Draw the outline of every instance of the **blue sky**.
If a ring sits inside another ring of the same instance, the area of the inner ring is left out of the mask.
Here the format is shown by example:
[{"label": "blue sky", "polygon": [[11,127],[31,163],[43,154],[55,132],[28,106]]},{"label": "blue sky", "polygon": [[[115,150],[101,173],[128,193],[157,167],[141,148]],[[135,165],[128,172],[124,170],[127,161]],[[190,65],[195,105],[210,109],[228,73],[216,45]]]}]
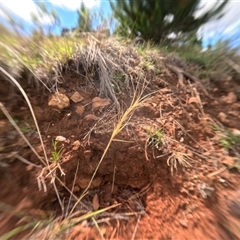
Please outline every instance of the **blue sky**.
[{"label": "blue sky", "polygon": [[[87,8],[94,12],[101,12],[106,18],[111,12],[110,4],[108,0],[65,0],[51,0],[49,1],[43,1],[48,9],[50,10],[54,9],[58,14],[60,18],[61,23],[61,27],[71,28],[76,27],[78,18],[77,11],[80,7],[82,1]],[[26,32],[30,32],[33,25],[31,19],[30,13],[32,12],[36,13],[37,11],[35,1],[31,0],[0,0],[0,22],[8,25],[7,21],[5,19],[5,13],[10,12],[12,17],[13,16],[15,20],[23,25]],[[55,28],[54,33],[60,34],[62,28]],[[47,24],[50,22],[50,19],[44,19],[42,23]]]},{"label": "blue sky", "polygon": [[[218,39],[223,39],[230,38],[234,36],[240,36],[240,0],[230,0],[226,8],[226,14],[222,19],[215,21],[210,22],[201,27],[199,31],[199,35],[203,36],[203,47],[205,47],[210,43],[214,44]],[[94,12],[100,12],[106,16],[111,13],[110,5],[108,0],[50,0],[48,1],[40,0],[46,3],[47,8],[56,10],[60,18],[61,22],[61,27],[65,27],[70,28],[75,27],[77,23],[77,10],[79,9],[81,1],[83,1],[85,5],[89,9]],[[6,10],[11,12],[12,16],[20,23],[25,27],[26,32],[30,32],[32,25],[31,17],[30,12],[37,12],[36,3],[32,0],[0,0],[0,22],[6,24],[5,16],[4,14]],[[204,8],[195,15],[201,15],[203,12],[213,8],[217,1],[215,0],[202,0],[201,3]],[[55,33],[59,34],[61,30],[59,27],[54,30]],[[50,22],[50,19],[43,19],[44,23],[46,24]],[[239,41],[240,43],[240,37],[235,39],[235,43]]]}]

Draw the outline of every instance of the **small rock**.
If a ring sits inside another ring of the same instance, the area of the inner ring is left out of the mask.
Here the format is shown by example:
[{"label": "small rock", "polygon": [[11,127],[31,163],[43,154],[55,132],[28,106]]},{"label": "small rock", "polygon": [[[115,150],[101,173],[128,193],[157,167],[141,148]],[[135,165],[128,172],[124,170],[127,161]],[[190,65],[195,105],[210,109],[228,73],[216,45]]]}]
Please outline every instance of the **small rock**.
[{"label": "small rock", "polygon": [[60,141],[61,142],[66,140],[66,138],[62,136],[57,136],[55,139],[56,141]]},{"label": "small rock", "polygon": [[239,117],[239,112],[237,111],[228,111],[228,114],[236,117]]},{"label": "small rock", "polygon": [[180,191],[181,194],[186,197],[189,195],[188,190],[186,188],[182,188]]},{"label": "small rock", "polygon": [[79,191],[80,190],[79,186],[75,185],[73,189],[74,194],[75,193]]},{"label": "small rock", "polygon": [[[82,175],[81,177],[77,179],[77,183],[82,189],[86,189],[84,188],[88,187],[90,180],[92,176],[90,176],[86,178],[85,179]],[[95,177],[92,181],[90,188],[91,189],[99,187],[102,182],[103,178],[102,180],[102,177]]]},{"label": "small rock", "polygon": [[83,120],[84,120],[86,125],[88,125],[88,126],[92,124],[100,118],[98,117],[93,114],[89,114],[85,116]]},{"label": "small rock", "polygon": [[188,101],[189,104],[195,103],[200,104],[200,102],[198,98],[196,97],[190,97]]},{"label": "small rock", "polygon": [[58,88],[58,91],[61,93],[65,94],[66,92],[67,91],[63,88]]},{"label": "small rock", "polygon": [[183,201],[179,204],[179,206],[180,208],[184,210],[186,210],[189,204],[189,201],[187,200]]},{"label": "small rock", "polygon": [[169,88],[164,88],[159,91],[164,94],[172,93],[172,90]]},{"label": "small rock", "polygon": [[76,92],[69,98],[75,103],[81,102],[84,98],[81,96],[82,95],[77,92]]},{"label": "small rock", "polygon": [[240,130],[236,129],[233,129],[232,132],[232,134],[236,136],[240,136]]},{"label": "small rock", "polygon": [[148,103],[144,103],[142,104],[136,109],[135,114],[140,117],[143,116],[147,118],[155,118],[159,117],[159,111],[155,111],[157,110],[150,104]]},{"label": "small rock", "polygon": [[179,221],[180,225],[184,227],[185,228],[189,227],[188,226],[187,220],[183,219],[179,219]]},{"label": "small rock", "polygon": [[105,108],[109,106],[111,103],[111,101],[109,99],[105,98],[96,97],[92,99],[92,108],[93,112],[100,111],[101,111]]},{"label": "small rock", "polygon": [[237,97],[235,93],[233,92],[229,92],[227,96],[225,96],[221,97],[221,101],[225,103],[230,104],[237,102]]},{"label": "small rock", "polygon": [[232,104],[231,108],[235,110],[239,110],[240,108],[240,102],[235,102],[237,103]]},{"label": "small rock", "polygon": [[220,183],[225,183],[227,181],[225,179],[221,178],[219,180]]},{"label": "small rock", "polygon": [[73,145],[72,151],[73,150],[78,150],[81,144],[79,140],[75,140],[77,141],[73,142],[72,146]]},{"label": "small rock", "polygon": [[233,166],[235,161],[233,157],[228,156],[224,156],[223,161],[222,159],[222,164],[226,165],[227,166]]},{"label": "small rock", "polygon": [[95,211],[99,209],[100,204],[99,203],[99,199],[98,194],[95,194],[92,201],[93,210]]},{"label": "small rock", "polygon": [[70,102],[68,97],[64,94],[57,92],[55,92],[51,97],[48,103],[48,106],[57,108],[61,110],[69,107],[70,106]]},{"label": "small rock", "polygon": [[158,106],[157,105],[156,103],[152,103],[152,105],[154,108]]},{"label": "small rock", "polygon": [[227,123],[228,122],[227,117],[228,116],[224,113],[222,112],[221,111],[218,115],[219,120],[223,123]]},{"label": "small rock", "polygon": [[92,155],[92,151],[90,150],[85,150],[84,153],[85,160],[88,161],[91,159]]},{"label": "small rock", "polygon": [[74,111],[79,115],[83,115],[84,111],[85,111],[85,107],[83,106],[77,106],[76,110]]},{"label": "small rock", "polygon": [[191,185],[188,190],[189,190],[189,193],[194,194],[195,193],[195,189],[194,185]]}]

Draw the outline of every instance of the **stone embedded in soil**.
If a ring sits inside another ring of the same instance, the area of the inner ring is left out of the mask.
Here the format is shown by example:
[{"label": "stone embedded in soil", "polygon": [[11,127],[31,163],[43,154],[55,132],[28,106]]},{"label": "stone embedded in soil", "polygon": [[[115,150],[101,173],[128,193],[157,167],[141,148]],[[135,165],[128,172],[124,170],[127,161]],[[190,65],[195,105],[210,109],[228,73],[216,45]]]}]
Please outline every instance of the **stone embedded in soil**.
[{"label": "stone embedded in soil", "polygon": [[89,126],[93,124],[95,121],[99,120],[99,117],[98,117],[93,114],[89,114],[85,116],[83,120],[86,121],[84,123]]},{"label": "stone embedded in soil", "polygon": [[232,134],[236,136],[240,136],[240,130],[236,129],[233,129],[232,132]]},{"label": "stone embedded in soil", "polygon": [[225,113],[221,112],[218,114],[218,116],[219,120],[223,123],[228,123],[227,116]]},{"label": "stone embedded in soil", "polygon": [[75,103],[78,103],[82,101],[84,99],[81,95],[80,93],[76,92],[69,98]]},{"label": "stone embedded in soil", "polygon": [[239,114],[239,112],[237,111],[228,111],[228,114],[236,117],[240,117]]},{"label": "stone embedded in soil", "polygon": [[[90,179],[91,179],[91,176],[89,176],[85,178],[83,177],[85,176],[79,176],[79,177],[76,182],[77,182],[77,184],[80,188],[84,189],[88,187]],[[92,182],[90,188],[91,189],[93,189],[99,187],[103,180],[103,178],[101,177],[95,177]]]},{"label": "stone embedded in soil", "polygon": [[61,141],[59,142],[64,141],[67,139],[65,137],[61,136],[57,136],[55,139],[57,141]]},{"label": "stone embedded in soil", "polygon": [[179,221],[180,225],[184,227],[184,228],[188,228],[188,224],[186,219],[179,219]]},{"label": "stone embedded in soil", "polygon": [[159,91],[164,94],[172,93],[172,89],[168,88],[163,88]]},{"label": "stone embedded in soil", "polygon": [[57,92],[55,92],[51,97],[48,103],[48,106],[52,107],[57,108],[60,110],[67,108],[70,106],[70,101],[68,97],[64,94]]},{"label": "stone embedded in soil", "polygon": [[142,116],[148,118],[157,118],[159,114],[153,106],[150,105],[152,104],[146,103],[143,104],[136,109],[135,114],[138,116]]},{"label": "stone embedded in soil", "polygon": [[188,101],[189,104],[195,103],[200,104],[200,102],[199,98],[195,97],[190,97]]},{"label": "stone embedded in soil", "polygon": [[95,211],[99,209],[100,204],[99,203],[99,199],[98,194],[95,194],[93,198],[92,203],[93,208]]},{"label": "stone embedded in soil", "polygon": [[231,105],[232,110],[233,109],[236,110],[240,110],[240,102],[237,102]]},{"label": "stone embedded in soil", "polygon": [[111,103],[110,99],[106,98],[105,98],[96,97],[92,99],[92,108],[93,112],[100,111],[104,110],[107,106],[108,107]]},{"label": "stone embedded in soil", "polygon": [[75,112],[79,115],[81,116],[81,114],[82,116],[85,110],[85,107],[83,106],[77,106]]},{"label": "stone embedded in soil", "polygon": [[229,156],[224,156],[223,160],[221,161],[222,163],[223,164],[227,166],[233,166],[235,161],[234,162],[234,158]]},{"label": "stone embedded in soil", "polygon": [[227,96],[225,96],[221,97],[221,101],[224,103],[231,104],[237,102],[237,97],[235,93],[233,92],[229,92]]},{"label": "stone embedded in soil", "polygon": [[74,194],[75,193],[79,191],[80,190],[79,186],[75,185],[73,189]]},{"label": "stone embedded in soil", "polygon": [[78,150],[81,144],[79,140],[75,140],[77,141],[73,142],[72,146],[73,145],[72,151],[73,150]]}]

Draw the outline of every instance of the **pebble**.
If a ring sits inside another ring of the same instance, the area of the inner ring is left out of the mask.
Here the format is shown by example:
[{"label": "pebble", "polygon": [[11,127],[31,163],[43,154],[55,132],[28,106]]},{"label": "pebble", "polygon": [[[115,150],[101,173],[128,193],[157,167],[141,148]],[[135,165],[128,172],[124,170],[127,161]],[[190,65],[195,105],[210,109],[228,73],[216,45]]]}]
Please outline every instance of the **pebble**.
[{"label": "pebble", "polygon": [[227,123],[228,122],[227,117],[227,115],[225,113],[221,112],[220,112],[217,117],[218,117],[221,122],[223,123]]}]

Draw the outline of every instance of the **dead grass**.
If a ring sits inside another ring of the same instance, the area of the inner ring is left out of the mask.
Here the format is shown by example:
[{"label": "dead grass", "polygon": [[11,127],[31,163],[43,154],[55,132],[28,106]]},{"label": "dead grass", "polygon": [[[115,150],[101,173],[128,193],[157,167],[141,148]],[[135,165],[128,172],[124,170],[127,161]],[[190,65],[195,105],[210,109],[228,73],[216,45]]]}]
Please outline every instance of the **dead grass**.
[{"label": "dead grass", "polygon": [[[73,54],[73,48],[60,48],[65,44],[65,40],[61,42],[42,42],[39,47],[38,58],[34,58],[29,51],[23,53],[24,49],[17,50],[3,44],[6,50],[15,54],[20,64],[24,65],[37,76],[40,77],[40,73],[45,73],[41,80],[47,89],[57,91],[57,86],[59,81],[64,61],[68,72],[68,61],[73,60],[75,68],[77,72],[79,67],[83,68],[90,83],[98,88],[100,96],[108,97],[113,100],[118,111],[118,119],[112,131],[112,134],[101,158],[93,174],[88,186],[78,199],[71,190],[67,189],[58,177],[56,172],[59,168],[61,175],[65,174],[62,170],[59,162],[51,163],[49,162],[41,136],[37,121],[30,102],[26,94],[14,77],[1,68],[1,70],[18,88],[22,93],[29,107],[38,131],[44,154],[45,162],[43,162],[44,166],[38,178],[39,189],[47,192],[47,187],[45,181],[50,177],[56,193],[63,215],[67,214],[63,220],[55,219],[49,235],[56,236],[59,232],[72,227],[76,224],[92,217],[95,225],[98,229],[98,222],[93,219],[97,215],[119,205],[114,205],[102,210],[92,211],[78,217],[74,217],[76,213],[75,208],[87,193],[90,186],[112,142],[116,137],[125,127],[139,104],[147,98],[150,94],[144,95],[144,92],[148,83],[144,77],[142,68],[135,69],[138,57],[134,50],[123,45],[111,39],[99,45],[96,41],[90,41],[88,46],[82,48],[80,44],[74,47],[78,48]],[[70,199],[72,195],[76,202],[68,213],[69,205],[67,208],[67,212],[65,212],[65,207],[57,189],[55,182],[57,180],[70,192]],[[132,103],[125,109],[120,112],[120,106],[117,95],[124,89],[129,91],[132,96]],[[8,112],[6,112],[2,104],[1,108],[22,137],[28,144],[42,162],[42,159],[31,145],[22,132],[17,126]],[[17,234],[25,229],[29,227],[37,227],[32,225],[27,224],[14,230],[6,235],[7,238],[12,235]],[[118,74],[123,76],[122,82],[117,82],[114,77]],[[93,73],[96,73],[99,78],[99,86],[93,79]],[[51,80],[52,85],[43,79],[48,77],[53,73]],[[58,52],[61,56],[56,56],[54,52]],[[36,61],[33,64],[30,60]]]},{"label": "dead grass", "polygon": [[[56,38],[50,39],[46,38],[38,45],[31,42],[31,48],[24,47],[17,49],[12,45],[0,42],[5,51],[6,59],[16,57],[19,66],[28,68],[34,75],[36,81],[40,80],[49,91],[58,91],[58,85],[63,81],[62,74],[63,70],[67,72],[72,71],[84,77],[92,87],[96,89],[100,96],[109,98],[114,102],[114,106],[110,113],[105,115],[93,126],[85,137],[91,139],[91,131],[99,131],[99,126],[110,126],[107,130],[111,134],[103,153],[86,188],[79,197],[73,193],[78,167],[77,167],[71,189],[68,189],[58,176],[57,170],[64,176],[60,161],[53,163],[49,162],[41,136],[37,121],[29,101],[24,91],[14,78],[1,67],[1,71],[22,91],[28,104],[36,125],[44,154],[45,162],[38,154],[15,123],[1,103],[0,107],[21,136],[44,165],[38,179],[39,188],[47,191],[46,179],[50,178],[55,190],[62,212],[62,216],[54,219],[46,226],[50,220],[39,222],[29,223],[6,234],[3,239],[7,239],[25,228],[41,228],[36,232],[29,235],[32,239],[44,236],[51,238],[59,237],[61,233],[73,228],[77,224],[91,220],[91,224],[96,227],[101,237],[104,238],[98,224],[114,219],[126,219],[130,216],[137,215],[138,219],[132,237],[134,239],[140,220],[141,214],[131,211],[127,213],[116,214],[107,213],[109,209],[117,208],[119,203],[100,210],[79,211],[77,208],[87,194],[92,183],[113,141],[122,141],[117,139],[118,134],[129,125],[135,110],[155,92],[148,93],[151,76],[174,72],[178,75],[180,84],[184,84],[183,79],[190,75],[174,60],[170,60],[171,64],[175,70],[171,70],[165,63],[169,64],[169,60],[162,57],[155,49],[151,52],[151,46],[147,48],[147,53],[144,49],[138,49],[124,42],[120,42],[113,38],[102,41],[97,41],[93,39],[85,39],[80,42],[73,38]],[[153,157],[157,159],[167,156],[167,164],[170,168],[172,175],[176,173],[179,166],[190,167],[194,156],[203,157],[202,153],[207,150],[197,142],[177,120],[162,113],[160,104],[160,124],[147,138],[145,148],[145,156],[149,161],[148,150],[151,146],[162,153],[157,156],[153,150]],[[201,118],[205,118],[202,101],[193,83],[182,85],[190,91],[190,98],[186,104],[195,104]],[[55,183],[56,179],[69,193],[69,198],[66,206],[60,196]],[[129,106],[123,105],[119,102],[119,96],[126,91],[131,100]],[[182,140],[186,135],[199,146],[200,150],[184,144]],[[174,108],[172,104],[172,95],[162,94],[164,101]],[[176,128],[181,133],[181,137],[175,136]],[[10,68],[12,63],[6,60],[6,64]],[[180,103],[182,99],[174,96]],[[171,86],[165,80],[166,86]],[[183,111],[187,112],[186,108],[182,107]],[[163,126],[167,121],[168,127]],[[113,176],[113,188],[114,186],[114,174]],[[22,161],[21,156],[17,157]]]}]

